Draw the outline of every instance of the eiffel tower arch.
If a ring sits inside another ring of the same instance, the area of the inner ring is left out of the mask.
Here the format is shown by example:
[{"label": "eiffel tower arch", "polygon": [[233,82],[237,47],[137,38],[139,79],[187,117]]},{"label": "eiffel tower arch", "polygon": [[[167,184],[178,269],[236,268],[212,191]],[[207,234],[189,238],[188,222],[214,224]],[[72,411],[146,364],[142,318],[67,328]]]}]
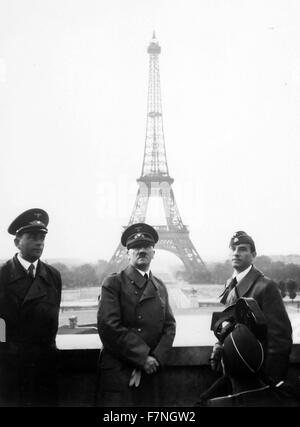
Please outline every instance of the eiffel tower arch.
[{"label": "eiffel tower arch", "polygon": [[[146,133],[143,162],[141,176],[137,179],[138,187],[136,199],[128,225],[140,222],[146,222],[146,217],[149,199],[155,197],[161,198],[163,205],[166,225],[151,225],[158,231],[159,239],[156,248],[168,251],[176,255],[183,262],[186,272],[185,278],[191,283],[207,283],[211,279],[205,264],[199,255],[190,238],[188,227],[183,224],[176,202],[172,186],[174,179],[170,177],[167,161],[164,138],[161,97],[159,65],[159,57],[161,49],[154,33],[147,50],[149,57],[149,72]],[[126,267],[127,263],[126,249],[120,243],[110,261],[106,273],[117,272]]]}]

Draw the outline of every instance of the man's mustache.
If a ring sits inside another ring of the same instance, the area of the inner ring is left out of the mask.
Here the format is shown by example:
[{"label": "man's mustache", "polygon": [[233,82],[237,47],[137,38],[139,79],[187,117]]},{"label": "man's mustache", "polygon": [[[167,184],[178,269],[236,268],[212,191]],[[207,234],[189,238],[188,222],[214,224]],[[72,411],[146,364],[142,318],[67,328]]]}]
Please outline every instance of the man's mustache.
[{"label": "man's mustache", "polygon": [[144,257],[148,254],[145,252],[140,252],[138,255],[138,257]]}]

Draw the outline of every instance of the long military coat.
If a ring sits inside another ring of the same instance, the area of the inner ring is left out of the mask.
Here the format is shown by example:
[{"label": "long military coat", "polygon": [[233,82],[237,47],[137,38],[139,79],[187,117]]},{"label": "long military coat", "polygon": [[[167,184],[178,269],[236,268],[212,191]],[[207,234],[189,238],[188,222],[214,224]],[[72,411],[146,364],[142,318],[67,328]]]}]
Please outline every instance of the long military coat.
[{"label": "long military coat", "polygon": [[[251,297],[256,300],[265,316],[268,330],[267,337],[267,351],[265,363],[265,373],[275,381],[279,381],[285,378],[287,374],[289,359],[292,343],[292,331],[291,324],[279,291],[278,287],[275,282],[265,276],[257,269],[253,266],[246,276],[240,281],[237,287],[239,297]],[[226,287],[220,302],[226,304],[227,297],[229,292]]]},{"label": "long military coat", "polygon": [[159,390],[160,373],[148,375],[143,371],[139,388],[129,387],[130,376],[134,368],[142,369],[148,355],[153,355],[159,362],[162,367],[167,359],[168,353],[172,346],[175,335],[175,320],[169,303],[167,290],[162,281],[150,274],[148,282],[134,267],[130,266],[119,274],[109,276],[103,282],[98,312],[98,330],[103,346],[100,358],[100,399],[99,404],[105,406],[119,406],[154,405],[159,404],[157,394]]},{"label": "long military coat", "polygon": [[29,287],[27,283],[28,279],[27,273],[15,256],[0,268],[0,317],[6,322],[6,343],[0,343],[0,405],[24,406],[52,404],[55,392],[56,348],[55,340],[58,328],[58,320],[61,295],[61,280],[60,273],[52,267],[40,261],[38,263],[35,279]]}]

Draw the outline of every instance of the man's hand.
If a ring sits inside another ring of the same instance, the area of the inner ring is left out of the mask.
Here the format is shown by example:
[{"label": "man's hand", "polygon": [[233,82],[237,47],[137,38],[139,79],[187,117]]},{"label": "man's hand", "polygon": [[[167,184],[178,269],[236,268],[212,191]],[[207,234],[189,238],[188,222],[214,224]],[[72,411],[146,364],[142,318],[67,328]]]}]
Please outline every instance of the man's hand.
[{"label": "man's hand", "polygon": [[209,361],[210,361],[211,369],[214,371],[222,371],[221,361],[222,355],[222,351],[223,347],[221,343],[219,342],[217,342],[214,346]]},{"label": "man's hand", "polygon": [[147,358],[144,364],[143,368],[147,374],[151,374],[156,372],[157,371],[159,367],[159,363],[155,357],[151,356],[147,356]]}]

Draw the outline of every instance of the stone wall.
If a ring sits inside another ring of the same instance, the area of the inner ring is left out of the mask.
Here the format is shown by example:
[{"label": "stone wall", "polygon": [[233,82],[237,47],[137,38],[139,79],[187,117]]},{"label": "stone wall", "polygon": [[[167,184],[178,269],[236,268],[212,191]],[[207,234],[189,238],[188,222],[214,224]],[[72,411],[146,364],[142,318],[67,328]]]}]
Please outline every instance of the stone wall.
[{"label": "stone wall", "polygon": [[[216,377],[211,371],[208,362],[212,347],[210,346],[202,347],[174,347],[171,352],[168,364],[165,368],[161,393],[163,400],[160,407],[171,406],[176,406],[181,407],[188,406],[192,406],[196,403],[200,393],[210,386]],[[60,406],[94,406],[97,374],[97,362],[99,354],[99,350],[60,350],[59,355],[60,368],[59,383]],[[294,344],[292,350],[289,377],[292,380],[300,376],[300,344]]]}]

